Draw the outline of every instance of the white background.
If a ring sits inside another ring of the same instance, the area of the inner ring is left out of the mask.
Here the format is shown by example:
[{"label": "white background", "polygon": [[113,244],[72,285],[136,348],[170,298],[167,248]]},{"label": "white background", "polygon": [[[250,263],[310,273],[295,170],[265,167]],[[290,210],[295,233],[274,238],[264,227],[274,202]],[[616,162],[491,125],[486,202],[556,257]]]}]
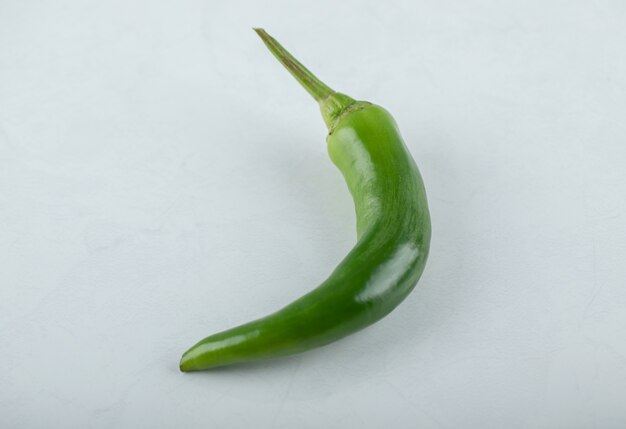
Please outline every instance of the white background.
[{"label": "white background", "polygon": [[[626,9],[624,1],[278,1],[0,1],[0,426],[4,428],[622,428],[626,426]],[[276,310],[321,282],[356,240],[352,202],[342,178],[325,153],[325,129],[315,103],[279,65],[250,28],[264,26],[329,85],[352,96],[381,104],[393,113],[425,178],[434,223],[431,256],[420,285],[394,313],[373,327],[330,346],[294,357],[203,373],[181,374],[177,365],[181,353],[204,336]]]}]

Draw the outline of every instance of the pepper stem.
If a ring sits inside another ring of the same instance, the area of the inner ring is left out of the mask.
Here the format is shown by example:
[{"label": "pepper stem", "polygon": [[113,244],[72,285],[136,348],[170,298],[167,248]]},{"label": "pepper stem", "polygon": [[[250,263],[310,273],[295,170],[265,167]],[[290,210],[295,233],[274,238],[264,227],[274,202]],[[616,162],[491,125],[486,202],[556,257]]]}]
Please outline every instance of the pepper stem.
[{"label": "pepper stem", "polygon": [[262,28],[254,28],[254,30],[260,37],[270,51],[279,61],[298,81],[319,104],[336,92],[322,82],[296,59],[277,41]]}]

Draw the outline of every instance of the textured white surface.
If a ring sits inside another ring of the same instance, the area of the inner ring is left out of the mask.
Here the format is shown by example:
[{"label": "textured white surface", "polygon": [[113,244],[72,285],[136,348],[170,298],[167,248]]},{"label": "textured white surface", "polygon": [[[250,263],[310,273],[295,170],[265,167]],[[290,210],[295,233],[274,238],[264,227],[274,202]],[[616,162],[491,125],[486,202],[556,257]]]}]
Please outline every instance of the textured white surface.
[{"label": "textured white surface", "polygon": [[[7,428],[436,428],[622,428],[626,426],[626,29],[626,7],[623,1],[320,1],[300,2],[120,1],[1,1],[0,17],[0,427]],[[385,106],[393,113],[424,176],[430,199],[434,231],[430,262],[416,291],[384,321],[339,343],[299,356],[201,374],[180,374],[177,365],[181,352],[205,335],[275,310],[321,282],[355,241],[354,210],[342,178],[325,154],[325,130],[315,104],[272,57],[250,27],[263,26],[333,88]]]}]

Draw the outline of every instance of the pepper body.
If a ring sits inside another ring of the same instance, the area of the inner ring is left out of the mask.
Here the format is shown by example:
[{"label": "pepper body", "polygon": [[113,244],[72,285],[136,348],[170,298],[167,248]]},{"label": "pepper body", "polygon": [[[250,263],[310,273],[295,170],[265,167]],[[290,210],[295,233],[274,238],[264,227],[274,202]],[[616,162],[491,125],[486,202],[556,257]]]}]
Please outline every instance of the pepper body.
[{"label": "pepper body", "polygon": [[357,244],[320,286],[282,309],[268,316],[226,331],[209,336],[194,346],[183,355],[180,365],[182,371],[193,371],[236,363],[297,353],[330,343],[359,330],[381,319],[401,303],[414,287],[422,273],[427,259],[431,234],[429,214],[424,186],[418,170],[400,135],[394,120],[384,108],[365,102],[357,102],[342,94],[332,92],[319,100],[322,114],[329,127],[327,141],[329,156],[342,173],[354,200],[357,220]]}]

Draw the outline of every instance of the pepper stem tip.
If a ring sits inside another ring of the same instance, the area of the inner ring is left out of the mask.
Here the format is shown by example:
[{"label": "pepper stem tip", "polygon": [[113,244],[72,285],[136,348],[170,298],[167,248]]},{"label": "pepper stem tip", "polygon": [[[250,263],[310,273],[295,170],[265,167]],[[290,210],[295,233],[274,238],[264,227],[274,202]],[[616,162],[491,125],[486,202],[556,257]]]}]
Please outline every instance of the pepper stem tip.
[{"label": "pepper stem tip", "polygon": [[316,101],[321,102],[336,92],[322,82],[302,64],[275,39],[271,36],[262,28],[253,28],[270,51],[278,60],[296,79]]}]

